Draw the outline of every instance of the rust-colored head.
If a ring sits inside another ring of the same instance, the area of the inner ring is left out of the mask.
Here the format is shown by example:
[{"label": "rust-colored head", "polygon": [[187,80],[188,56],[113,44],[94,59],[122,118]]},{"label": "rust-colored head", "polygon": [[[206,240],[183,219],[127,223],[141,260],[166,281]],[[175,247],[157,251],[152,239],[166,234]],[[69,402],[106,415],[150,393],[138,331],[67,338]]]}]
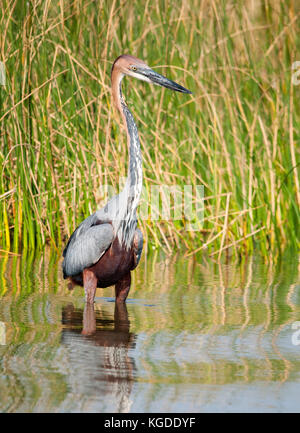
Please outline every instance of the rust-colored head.
[{"label": "rust-colored head", "polygon": [[130,75],[136,71],[138,67],[150,69],[145,62],[131,55],[130,55],[125,54],[120,56],[115,60],[111,70],[111,74],[113,74],[113,72],[117,72],[118,74],[129,75]]},{"label": "rust-colored head", "polygon": [[133,77],[147,82],[156,84],[179,92],[186,93],[191,93],[190,91],[178,84],[171,80],[170,80],[154,71],[143,61],[131,55],[120,55],[115,61],[112,67],[111,74],[112,83],[113,87],[119,85],[124,75],[128,75]]}]

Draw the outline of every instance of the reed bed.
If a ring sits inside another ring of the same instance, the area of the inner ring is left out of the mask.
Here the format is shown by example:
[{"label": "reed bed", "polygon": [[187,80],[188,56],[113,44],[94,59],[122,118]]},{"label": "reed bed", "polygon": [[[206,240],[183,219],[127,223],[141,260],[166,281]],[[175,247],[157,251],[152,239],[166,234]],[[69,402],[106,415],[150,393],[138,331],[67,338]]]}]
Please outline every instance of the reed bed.
[{"label": "reed bed", "polygon": [[122,53],[130,53],[145,60],[152,67],[193,91],[192,97],[175,94],[164,89],[128,79],[124,81],[124,93],[138,123],[143,153],[145,190],[149,192],[153,185],[175,185],[183,189],[185,185],[204,185],[204,211],[202,224],[198,231],[188,231],[186,218],[144,218],[140,221],[148,249],[162,247],[168,252],[184,247],[190,255],[205,250],[215,258],[230,254],[251,253],[255,248],[267,257],[270,252],[277,252],[288,246],[295,249],[299,247],[299,96],[300,84],[295,80],[293,66],[299,58],[299,3],[291,0],[232,1],[180,0],[176,2],[158,0],[130,2],[124,0],[98,1],[2,0],[0,16],[0,59],[6,75],[5,85],[0,85],[0,249],[17,253],[27,249],[37,249],[49,244],[60,252],[66,239],[80,221],[106,202],[107,196],[101,186],[110,185],[118,192],[119,184],[126,175],[128,158],[125,133],[120,119],[111,103],[110,84],[110,71],[113,60]]}]

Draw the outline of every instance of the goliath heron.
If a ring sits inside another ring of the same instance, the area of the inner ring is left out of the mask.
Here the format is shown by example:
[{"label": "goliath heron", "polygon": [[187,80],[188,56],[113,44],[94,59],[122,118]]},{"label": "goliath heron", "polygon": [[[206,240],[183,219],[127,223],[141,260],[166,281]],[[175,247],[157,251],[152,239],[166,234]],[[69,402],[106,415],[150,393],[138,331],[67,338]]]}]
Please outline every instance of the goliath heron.
[{"label": "goliath heron", "polygon": [[129,152],[128,176],[124,188],[119,195],[114,196],[102,209],[98,210],[83,221],[72,234],[64,251],[63,272],[65,278],[69,278],[72,284],[77,284],[84,286],[86,303],[93,303],[97,286],[103,288],[115,285],[116,302],[124,302],[127,297],[131,283],[131,271],[138,265],[141,255],[143,244],[143,237],[141,232],[137,227],[136,211],[139,201],[142,188],[142,161],[138,131],[132,114],[128,108],[122,95],[121,84],[124,74],[147,82],[152,83],[183,93],[191,93],[190,91],[154,71],[144,62],[130,55],[122,55],[114,61],[111,72],[112,94],[116,106],[122,117],[126,127]]}]

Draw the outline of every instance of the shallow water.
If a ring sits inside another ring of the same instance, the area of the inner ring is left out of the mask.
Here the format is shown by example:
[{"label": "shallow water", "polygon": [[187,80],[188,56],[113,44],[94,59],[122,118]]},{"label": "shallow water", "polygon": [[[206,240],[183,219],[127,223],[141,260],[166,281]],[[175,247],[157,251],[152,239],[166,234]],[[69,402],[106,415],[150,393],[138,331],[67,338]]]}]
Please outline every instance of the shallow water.
[{"label": "shallow water", "polygon": [[300,327],[293,323],[300,320],[299,259],[292,254],[275,263],[265,263],[257,257],[249,258],[240,263],[218,264],[210,259],[193,259],[180,256],[168,258],[158,254],[143,259],[135,273],[127,305],[116,309],[112,289],[98,290],[94,309],[86,309],[82,289],[78,287],[70,293],[61,274],[61,264],[47,251],[42,257],[1,257],[0,265],[0,412],[174,412],[249,411],[300,412]]}]

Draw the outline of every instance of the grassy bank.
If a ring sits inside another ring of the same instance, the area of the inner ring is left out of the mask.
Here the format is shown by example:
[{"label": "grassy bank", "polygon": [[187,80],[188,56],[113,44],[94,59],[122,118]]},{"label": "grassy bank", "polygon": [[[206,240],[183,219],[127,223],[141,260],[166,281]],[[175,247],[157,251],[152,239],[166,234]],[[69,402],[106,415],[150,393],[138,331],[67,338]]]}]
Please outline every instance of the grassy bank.
[{"label": "grassy bank", "polygon": [[143,59],[152,67],[193,91],[192,97],[175,94],[164,89],[128,79],[124,83],[124,93],[138,123],[144,159],[144,182],[147,192],[154,185],[204,185],[205,199],[203,228],[199,231],[187,232],[185,220],[142,219],[141,224],[148,246],[164,247],[168,252],[183,246],[191,253],[206,248],[217,258],[223,252],[252,251],[255,245],[265,255],[288,245],[297,248],[299,225],[299,156],[300,86],[292,82],[292,64],[299,59],[299,31],[300,9],[296,1],[166,1],[157,0],[132,2],[120,1],[3,1],[0,20],[0,59],[6,67],[6,86],[0,86],[0,249],[16,252],[48,243],[60,250],[66,238],[83,218],[105,203],[106,197],[99,186],[110,184],[118,191],[119,180],[127,175],[126,137],[119,117],[111,106],[110,73],[112,61],[122,53],[130,53]]}]

